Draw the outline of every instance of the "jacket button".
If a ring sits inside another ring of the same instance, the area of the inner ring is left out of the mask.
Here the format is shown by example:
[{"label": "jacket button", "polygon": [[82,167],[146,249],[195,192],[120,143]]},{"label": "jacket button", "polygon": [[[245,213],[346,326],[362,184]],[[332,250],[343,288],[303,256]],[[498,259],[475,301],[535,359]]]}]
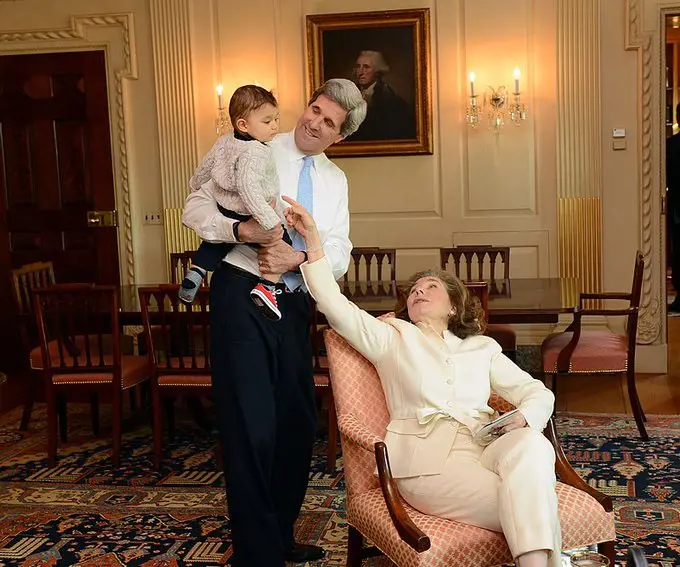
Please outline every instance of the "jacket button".
[{"label": "jacket button", "polygon": [[448,401],[447,404],[448,407],[453,407],[453,403],[452,401]]},{"label": "jacket button", "polygon": [[446,359],[446,364],[448,365],[452,365],[453,363],[453,359],[449,358]]},{"label": "jacket button", "polygon": [[446,383],[448,384],[446,385],[453,385],[453,381],[454,380],[448,379]]}]

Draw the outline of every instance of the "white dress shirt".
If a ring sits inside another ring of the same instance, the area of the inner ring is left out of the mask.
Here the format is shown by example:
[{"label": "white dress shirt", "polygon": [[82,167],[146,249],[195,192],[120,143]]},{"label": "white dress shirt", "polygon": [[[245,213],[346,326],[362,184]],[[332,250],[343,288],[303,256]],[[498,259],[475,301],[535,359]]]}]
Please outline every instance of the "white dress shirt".
[{"label": "white dress shirt", "polygon": [[307,286],[331,326],[376,367],[381,381],[390,415],[385,441],[388,446],[392,471],[395,478],[441,473],[461,423],[473,431],[490,420],[494,412],[488,402],[492,390],[520,409],[530,427],[540,431],[544,428],[553,411],[554,397],[550,390],[503,355],[497,342],[486,336],[470,336],[462,340],[447,331],[443,337],[425,323],[414,324],[397,318],[377,319],[360,309],[342,295],[325,258],[300,267]]},{"label": "white dress shirt", "polygon": [[[314,195],[314,206],[313,215],[317,225],[325,254],[332,268],[334,277],[338,279],[344,275],[348,268],[352,246],[349,235],[348,185],[344,173],[323,154],[314,155],[311,171]],[[232,226],[235,221],[224,216],[217,209],[212,181],[208,181],[186,198],[182,220],[183,224],[196,232],[205,241],[235,243]],[[305,155],[296,147],[293,132],[276,135],[270,144],[277,169],[281,194],[296,199],[299,176]],[[257,275],[261,275],[258,264],[257,249],[246,245],[237,245],[225,257],[226,262]]]}]

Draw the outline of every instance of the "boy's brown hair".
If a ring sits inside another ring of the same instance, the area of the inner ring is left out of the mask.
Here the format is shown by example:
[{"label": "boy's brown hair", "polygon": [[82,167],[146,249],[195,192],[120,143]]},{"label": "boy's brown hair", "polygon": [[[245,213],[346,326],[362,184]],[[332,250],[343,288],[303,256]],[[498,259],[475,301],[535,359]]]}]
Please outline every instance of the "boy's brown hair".
[{"label": "boy's brown hair", "polygon": [[238,88],[233,94],[230,100],[229,107],[229,113],[231,122],[234,127],[238,119],[245,119],[251,111],[255,110],[268,103],[278,108],[277,100],[272,93],[262,87],[254,85],[245,85]]}]

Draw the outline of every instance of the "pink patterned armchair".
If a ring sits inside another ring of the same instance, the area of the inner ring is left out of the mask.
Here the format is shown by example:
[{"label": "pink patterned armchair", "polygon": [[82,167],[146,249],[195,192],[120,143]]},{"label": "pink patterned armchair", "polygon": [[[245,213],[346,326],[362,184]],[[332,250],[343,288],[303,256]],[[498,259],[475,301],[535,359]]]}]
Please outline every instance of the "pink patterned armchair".
[{"label": "pink patterned armchair", "polygon": [[[364,539],[368,538],[378,549],[400,567],[426,566],[431,567],[490,567],[513,561],[502,534],[420,513],[404,502],[391,475],[386,447],[383,442],[389,416],[382,388],[375,368],[334,331],[326,330],[325,337],[343,450],[347,492],[347,515],[349,526],[347,567],[359,567],[364,556],[375,554],[376,549],[364,549]],[[601,553],[606,554],[613,566],[615,531],[611,499],[588,486],[570,466],[556,438],[552,420],[545,432],[555,447],[557,456],[556,470],[561,481],[557,487],[564,548],[569,549],[598,543]],[[492,405],[502,411],[511,410],[511,405],[494,395]],[[379,478],[374,473],[377,461]]]}]

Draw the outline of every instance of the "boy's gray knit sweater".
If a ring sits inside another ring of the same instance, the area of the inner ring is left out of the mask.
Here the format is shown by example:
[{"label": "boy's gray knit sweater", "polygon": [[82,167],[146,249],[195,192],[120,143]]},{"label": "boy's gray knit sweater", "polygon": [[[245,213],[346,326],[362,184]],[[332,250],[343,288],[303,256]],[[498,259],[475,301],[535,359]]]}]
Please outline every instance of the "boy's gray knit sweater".
[{"label": "boy's gray knit sweater", "polygon": [[[283,203],[280,198],[280,191],[275,162],[270,148],[259,141],[244,141],[236,139],[231,133],[219,138],[197,167],[189,183],[192,191],[196,191],[211,178],[214,183],[214,195],[216,200],[222,207],[240,214],[251,215],[264,229],[268,230],[285,222]],[[275,199],[274,208],[271,204]]]}]

